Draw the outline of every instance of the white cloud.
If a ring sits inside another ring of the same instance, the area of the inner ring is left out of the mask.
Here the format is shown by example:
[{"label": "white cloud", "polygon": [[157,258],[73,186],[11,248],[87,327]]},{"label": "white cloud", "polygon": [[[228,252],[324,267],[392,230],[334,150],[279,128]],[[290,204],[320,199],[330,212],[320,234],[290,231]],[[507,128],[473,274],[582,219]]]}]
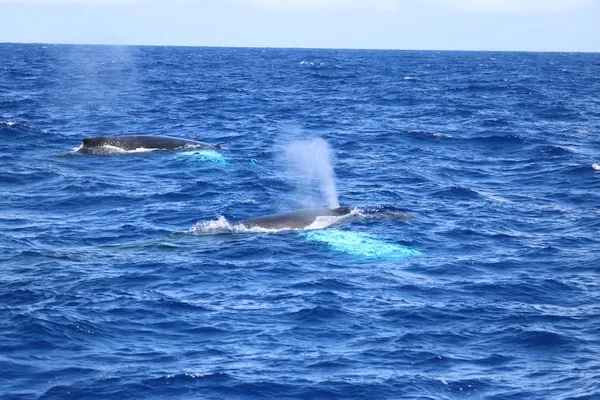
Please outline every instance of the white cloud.
[{"label": "white cloud", "polygon": [[492,14],[559,14],[573,12],[587,7],[596,0],[229,0],[233,2],[240,2],[261,7],[288,10],[345,9],[359,8],[368,9],[401,10],[414,7],[443,8],[457,10],[462,12]]},{"label": "white cloud", "polygon": [[[461,12],[477,14],[564,14],[582,10],[600,0],[219,0],[219,2],[228,3],[231,7],[246,5],[284,11],[342,9],[371,9],[399,11],[425,7],[432,9],[448,9]],[[0,4],[101,4],[120,5],[143,4],[172,4],[175,8],[178,4],[193,3],[201,5],[210,1],[203,0],[68,0],[0,0]]]},{"label": "white cloud", "polygon": [[359,8],[382,9],[396,9],[401,1],[397,0],[240,0],[244,3],[261,7],[278,9],[283,10],[307,10],[330,9],[354,9]]},{"label": "white cloud", "polygon": [[501,14],[560,14],[574,12],[585,8],[593,4],[593,0],[446,0],[428,0],[437,5],[472,13]]},{"label": "white cloud", "polygon": [[[333,9],[354,9],[358,8],[383,9],[392,9],[397,7],[403,0],[219,0],[219,2],[228,4],[232,7],[243,5],[247,5],[270,9],[287,10],[310,10]],[[130,4],[173,4],[175,7],[177,4],[194,3],[202,5],[202,3],[208,3],[208,0],[0,0],[0,4],[4,3],[19,4],[108,4],[117,5],[121,4],[125,5]]]},{"label": "white cloud", "polygon": [[[230,6],[249,5],[264,8],[287,10],[293,10],[344,9],[357,8],[388,9],[397,7],[402,0],[217,0],[223,3],[229,3]],[[0,4],[4,3],[19,4],[112,4],[116,5],[121,4],[178,4],[193,3],[200,4],[210,2],[206,0],[0,0]]]},{"label": "white cloud", "polygon": [[31,4],[42,5],[75,4],[103,4],[122,5],[137,4],[148,3],[152,3],[155,1],[141,0],[0,0],[0,4]]}]

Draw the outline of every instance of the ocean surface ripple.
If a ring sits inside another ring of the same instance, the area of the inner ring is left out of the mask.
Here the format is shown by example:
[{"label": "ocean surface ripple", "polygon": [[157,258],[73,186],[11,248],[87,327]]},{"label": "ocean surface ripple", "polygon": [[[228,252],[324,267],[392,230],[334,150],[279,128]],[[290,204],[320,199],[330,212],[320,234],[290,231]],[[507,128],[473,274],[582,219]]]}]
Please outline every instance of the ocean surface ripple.
[{"label": "ocean surface ripple", "polygon": [[[0,396],[4,399],[124,398],[249,399],[600,399],[600,54],[89,46],[0,44]],[[287,143],[322,137],[330,146],[340,204],[356,208],[356,215],[320,230],[267,232],[235,230],[237,220],[327,203],[316,184],[292,175],[284,153]],[[169,135],[223,145],[220,152],[151,152],[105,155],[75,153],[83,137],[125,134]]]}]

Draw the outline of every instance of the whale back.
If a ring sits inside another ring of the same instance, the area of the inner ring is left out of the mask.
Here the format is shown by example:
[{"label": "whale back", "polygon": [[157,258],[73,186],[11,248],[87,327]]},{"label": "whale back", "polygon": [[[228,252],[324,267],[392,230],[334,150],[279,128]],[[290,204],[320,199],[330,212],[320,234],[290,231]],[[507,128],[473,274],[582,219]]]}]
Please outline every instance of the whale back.
[{"label": "whale back", "polygon": [[130,151],[142,148],[144,149],[165,150],[176,150],[188,147],[207,149],[205,148],[221,149],[221,145],[212,145],[196,141],[166,136],[135,135],[129,136],[116,136],[112,137],[106,136],[100,136],[82,139],[83,145],[80,151],[87,152],[93,152],[98,148],[106,146],[111,146]]},{"label": "whale back", "polygon": [[289,212],[277,214],[273,214],[255,218],[247,219],[239,222],[247,228],[254,228],[275,229],[279,230],[284,229],[303,229],[315,222],[317,217],[328,216],[341,216],[349,214],[352,210],[348,207],[341,207],[334,209],[325,208],[309,209],[305,209]]},{"label": "whale back", "polygon": [[82,142],[84,147],[102,146],[104,142],[104,137],[92,137],[90,138],[84,138]]}]

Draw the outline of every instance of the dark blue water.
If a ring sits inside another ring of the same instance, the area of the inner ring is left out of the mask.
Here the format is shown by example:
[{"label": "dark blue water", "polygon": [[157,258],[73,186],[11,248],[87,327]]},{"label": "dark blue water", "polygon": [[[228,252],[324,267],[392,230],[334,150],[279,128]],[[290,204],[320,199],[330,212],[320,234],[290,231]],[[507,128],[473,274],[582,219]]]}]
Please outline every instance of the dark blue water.
[{"label": "dark blue water", "polygon": [[[72,46],[0,44],[0,397],[8,399],[124,398],[249,399],[598,399],[600,394],[600,54],[444,52]],[[290,142],[321,137],[331,146],[339,201],[372,217],[356,215],[319,231],[243,232],[230,227],[243,218],[326,204],[316,182],[306,179],[282,155]],[[72,152],[86,136],[124,134],[170,135],[224,145],[220,153],[143,152],[94,156]],[[389,217],[407,213],[409,219]]]}]

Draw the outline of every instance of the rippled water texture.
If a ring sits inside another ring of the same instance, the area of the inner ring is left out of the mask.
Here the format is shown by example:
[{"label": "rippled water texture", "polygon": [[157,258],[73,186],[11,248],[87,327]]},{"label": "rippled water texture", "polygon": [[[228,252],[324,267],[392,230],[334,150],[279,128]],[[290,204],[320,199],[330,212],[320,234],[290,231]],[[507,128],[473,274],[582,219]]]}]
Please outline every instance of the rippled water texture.
[{"label": "rippled water texture", "polygon": [[[600,54],[370,51],[23,45],[1,44],[0,53],[0,397],[8,399],[98,398],[275,399],[600,399],[600,238]],[[125,134],[169,135],[223,145],[224,150],[158,151],[95,155],[75,153],[83,137]],[[240,220],[307,207],[325,207],[336,190],[340,204],[356,209],[350,217],[327,221],[313,230],[265,232],[235,228]],[[332,167],[335,175],[303,174],[288,146],[321,138],[331,147],[330,163],[309,162],[308,166]]]}]

